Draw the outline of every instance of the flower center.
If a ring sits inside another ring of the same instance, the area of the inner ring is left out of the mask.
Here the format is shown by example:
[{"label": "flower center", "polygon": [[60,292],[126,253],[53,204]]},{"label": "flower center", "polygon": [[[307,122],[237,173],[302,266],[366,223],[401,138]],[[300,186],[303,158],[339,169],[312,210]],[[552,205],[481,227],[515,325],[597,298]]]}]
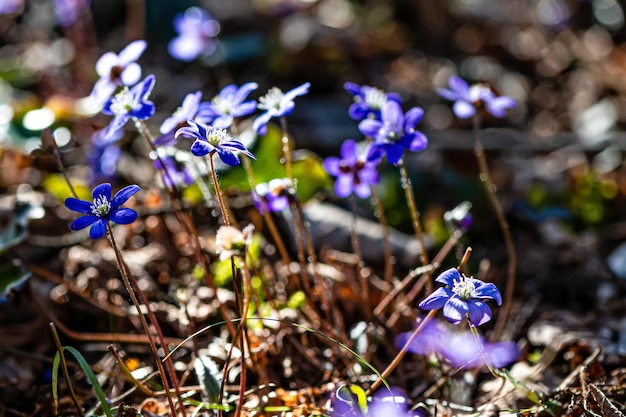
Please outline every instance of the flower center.
[{"label": "flower center", "polygon": [[281,102],[284,97],[284,93],[280,89],[276,87],[272,87],[265,96],[261,97],[259,100],[258,108],[264,110],[269,110],[273,109],[275,110],[279,110],[281,106]]},{"label": "flower center", "polygon": [[121,65],[116,65],[111,68],[109,76],[111,80],[111,81],[115,82],[119,80],[124,69]]},{"label": "flower center", "polygon": [[113,97],[110,108],[112,112],[116,115],[120,115],[130,113],[134,108],[134,98],[128,87],[124,87],[124,89],[122,90]]},{"label": "flower center", "polygon": [[207,141],[212,145],[216,147],[222,143],[233,139],[231,137],[225,129],[218,129],[211,127],[207,135]]},{"label": "flower center", "polygon": [[473,279],[462,276],[460,281],[456,282],[452,288],[452,292],[459,296],[461,298],[466,300],[474,298],[475,290],[475,284]]},{"label": "flower center", "polygon": [[109,213],[111,209],[111,205],[108,199],[104,196],[98,196],[94,201],[92,207],[92,213],[99,217],[105,217]]},{"label": "flower center", "polygon": [[224,115],[228,115],[233,112],[234,102],[234,95],[230,95],[222,96],[217,96],[212,99],[212,103],[217,112]]},{"label": "flower center", "polygon": [[387,100],[387,97],[385,92],[377,88],[372,87],[366,91],[364,96],[366,104],[373,110],[379,110],[383,107]]}]

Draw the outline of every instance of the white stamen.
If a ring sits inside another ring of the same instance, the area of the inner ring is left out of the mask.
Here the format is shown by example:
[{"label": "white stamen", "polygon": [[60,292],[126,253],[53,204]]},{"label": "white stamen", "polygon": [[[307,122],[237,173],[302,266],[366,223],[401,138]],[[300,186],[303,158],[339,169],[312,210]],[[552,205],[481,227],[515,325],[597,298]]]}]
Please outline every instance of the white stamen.
[{"label": "white stamen", "polygon": [[234,102],[234,94],[223,96],[218,95],[212,99],[212,103],[215,108],[219,114],[228,115],[233,112]]},{"label": "white stamen", "polygon": [[473,279],[462,276],[460,281],[456,282],[455,283],[451,290],[457,295],[461,298],[467,300],[475,297],[475,284]]},{"label": "white stamen", "polygon": [[385,92],[377,88],[372,87],[365,92],[365,101],[367,105],[371,108],[375,110],[379,110],[383,107],[387,100],[387,97]]},{"label": "white stamen", "polygon": [[101,195],[95,199],[92,205],[92,213],[99,217],[104,217],[109,213],[111,209],[111,205],[109,201],[105,196]]},{"label": "white stamen", "polygon": [[265,110],[276,109],[276,110],[280,109],[280,105],[282,100],[283,100],[284,94],[280,89],[276,87],[272,87],[265,96],[261,97],[259,100],[258,108]]},{"label": "white stamen", "polygon": [[134,98],[127,86],[112,98],[112,102],[110,108],[113,113],[117,116],[128,113],[135,108]]},{"label": "white stamen", "polygon": [[225,129],[217,129],[211,126],[210,127],[207,133],[207,140],[211,145],[216,146],[220,145],[223,142],[232,140],[232,138]]}]

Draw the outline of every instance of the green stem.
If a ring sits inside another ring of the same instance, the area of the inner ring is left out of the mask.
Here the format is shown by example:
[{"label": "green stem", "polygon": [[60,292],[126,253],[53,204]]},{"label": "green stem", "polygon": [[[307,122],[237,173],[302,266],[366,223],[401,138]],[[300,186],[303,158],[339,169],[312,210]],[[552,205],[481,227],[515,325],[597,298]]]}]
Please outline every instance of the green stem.
[{"label": "green stem", "polygon": [[511,309],[516,277],[516,258],[515,249],[512,236],[501,205],[496,195],[496,188],[492,181],[489,171],[488,165],[484,149],[480,140],[480,118],[477,114],[473,119],[473,127],[475,139],[474,144],[474,152],[479,166],[480,174],[480,178],[485,188],[490,203],[495,213],[498,222],[503,234],[508,257],[507,284],[503,305],[497,320],[493,335],[493,339],[497,339],[502,333]]}]

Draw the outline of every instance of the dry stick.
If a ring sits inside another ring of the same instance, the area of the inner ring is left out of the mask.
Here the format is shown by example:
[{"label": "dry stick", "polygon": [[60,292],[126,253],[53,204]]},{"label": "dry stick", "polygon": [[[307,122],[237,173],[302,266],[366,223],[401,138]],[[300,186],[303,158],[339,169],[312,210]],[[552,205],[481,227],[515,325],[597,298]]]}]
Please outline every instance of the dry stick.
[{"label": "dry stick", "polygon": [[[413,279],[422,274],[425,273],[424,267],[417,268],[412,271],[401,281],[400,285],[396,286],[379,304],[374,311],[374,315],[381,315],[389,305],[391,301],[413,281]],[[433,259],[431,265],[427,266],[432,270],[438,268],[440,264],[454,247],[455,247],[463,233],[457,230],[451,235],[443,246]],[[423,286],[423,283],[420,288]]]},{"label": "dry stick", "polygon": [[[411,182],[406,169],[404,159],[400,159],[399,166],[402,182],[402,187],[404,190],[412,221],[412,225],[421,248],[421,262],[423,266],[428,265],[429,261],[423,233],[416,205]],[[427,272],[428,280],[426,284],[426,288],[428,292],[432,292],[432,282],[430,272]]]},{"label": "dry stick", "polygon": [[425,326],[427,322],[431,320],[436,314],[437,310],[430,310],[427,316],[422,320],[418,326],[413,332],[404,345],[400,351],[388,366],[381,374],[378,378],[367,391],[366,394],[369,395],[375,391],[382,383],[383,379],[386,379],[400,362],[401,360],[407,352],[409,347]]},{"label": "dry stick", "polygon": [[[53,322],[49,323],[49,324],[59,355],[62,371],[67,383],[71,398],[80,416],[83,417],[84,413],[79,403],[75,393],[71,382],[63,349],[57,332],[55,326]],[[54,405],[54,414],[57,415],[57,403],[55,400]]]},{"label": "dry stick", "polygon": [[[448,240],[433,260],[432,265],[438,267],[445,257],[456,245],[462,234],[460,231],[456,231]],[[413,300],[417,297],[426,283],[430,279],[426,275],[424,280],[419,280],[407,294],[404,300],[408,305],[412,304]],[[400,317],[400,313],[398,311],[394,311],[387,321],[387,326],[392,328]],[[461,262],[460,265],[464,265],[466,261],[465,257]]]},{"label": "dry stick", "polygon": [[352,214],[351,219],[351,237],[353,250],[357,258],[356,269],[359,284],[361,288],[361,297],[363,302],[361,307],[365,320],[369,321],[371,315],[369,289],[368,281],[363,272],[363,261],[357,231],[357,212],[356,197],[353,193],[350,197],[350,202]]},{"label": "dry stick", "polygon": [[371,197],[370,199],[375,208],[374,213],[377,218],[378,219],[382,229],[384,248],[385,265],[384,268],[384,280],[390,287],[393,276],[393,257],[391,245],[389,228],[384,211],[384,208],[379,197],[376,187],[372,185],[371,188]]},{"label": "dry stick", "polygon": [[473,127],[475,136],[474,147],[474,152],[479,166],[480,174],[480,178],[484,185],[491,205],[496,214],[496,217],[503,234],[508,257],[507,282],[507,286],[503,306],[498,317],[492,337],[494,339],[498,339],[503,330],[511,308],[515,284],[516,266],[516,257],[514,245],[509,226],[504,215],[504,212],[496,196],[496,190],[489,173],[489,170],[483,146],[480,140],[480,117],[477,115],[473,117]]},{"label": "dry stick", "polygon": [[112,353],[121,369],[124,375],[141,391],[146,395],[150,397],[155,397],[156,393],[152,391],[141,382],[134,377],[115,348],[111,344],[106,348]]},{"label": "dry stick", "polygon": [[[161,377],[168,401],[169,406],[173,416],[176,416],[176,409],[172,400],[168,381],[162,364],[158,352],[156,345],[148,324],[144,316],[130,281],[128,277],[125,265],[123,261],[121,253],[115,241],[110,223],[107,220],[107,228],[109,240],[115,253],[119,269],[122,276],[122,279],[133,304],[137,310],[138,316],[149,340],[149,343]],[[181,403],[181,408],[184,408],[182,402]]]}]

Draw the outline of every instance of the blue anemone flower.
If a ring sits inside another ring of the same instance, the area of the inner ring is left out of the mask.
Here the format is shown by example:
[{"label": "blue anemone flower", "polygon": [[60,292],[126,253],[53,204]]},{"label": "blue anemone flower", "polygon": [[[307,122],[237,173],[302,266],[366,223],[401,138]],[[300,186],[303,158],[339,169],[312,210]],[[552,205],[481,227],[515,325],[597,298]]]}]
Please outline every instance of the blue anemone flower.
[{"label": "blue anemone flower", "polygon": [[271,118],[287,116],[293,112],[295,108],[294,98],[308,93],[311,84],[307,82],[285,93],[277,87],[271,88],[266,95],[259,99],[258,109],[267,110],[255,118],[253,124],[253,128],[258,134],[265,135],[267,132],[267,124]]},{"label": "blue anemone flower", "polygon": [[203,118],[203,122],[211,124],[215,127],[221,129],[229,128],[232,124],[235,117],[245,116],[253,113],[256,108],[257,104],[256,100],[251,100],[245,101],[248,95],[258,87],[258,83],[250,82],[238,87],[233,84],[228,85],[221,90],[210,102],[201,103],[198,112],[199,116]]},{"label": "blue anemone flower", "polygon": [[276,178],[278,179],[273,179],[267,183],[258,183],[253,189],[251,194],[253,202],[258,210],[263,214],[265,214],[265,208],[270,212],[279,212],[288,208],[291,202],[296,200],[296,196],[292,181],[288,178]]},{"label": "blue anemone flower", "polygon": [[450,89],[442,88],[437,89],[439,95],[444,98],[454,102],[453,107],[453,111],[456,116],[462,119],[471,117],[475,115],[477,111],[483,108],[494,117],[498,118],[502,118],[506,116],[506,110],[516,107],[516,103],[513,98],[506,96],[496,96],[494,92],[487,86],[483,84],[475,84],[470,86],[466,81],[457,76],[451,76],[449,80],[449,85]]},{"label": "blue anemone flower", "polygon": [[428,141],[427,137],[421,132],[415,129],[415,125],[421,120],[424,112],[422,108],[414,107],[404,114],[399,103],[392,100],[388,100],[383,107],[381,115],[381,120],[365,119],[359,123],[359,130],[365,135],[374,139],[367,153],[367,161],[374,161],[381,158],[385,155],[390,163],[396,165],[401,159],[405,149],[415,152],[422,151],[427,147]]},{"label": "blue anemone flower", "polygon": [[65,200],[65,206],[69,209],[86,215],[77,219],[70,225],[70,229],[76,231],[91,225],[90,234],[91,239],[97,239],[101,237],[106,233],[108,220],[120,224],[129,224],[135,221],[137,217],[137,212],[129,208],[119,207],[123,204],[133,195],[141,189],[136,185],[131,185],[123,188],[117,192],[113,198],[111,198],[112,189],[110,183],[102,183],[95,187],[92,193],[93,199],[92,203],[74,198],[70,197]]},{"label": "blue anemone flower", "polygon": [[440,287],[423,300],[418,306],[423,309],[428,310],[443,308],[443,315],[451,323],[458,324],[467,316],[472,325],[479,326],[489,321],[492,316],[491,310],[484,300],[494,300],[498,305],[502,305],[502,299],[499,291],[493,283],[486,283],[480,280],[463,275],[455,268],[450,268],[439,275],[435,280],[447,286]]},{"label": "blue anemone flower", "polygon": [[386,102],[390,100],[401,103],[401,97],[396,93],[387,93],[375,87],[365,85],[361,86],[351,82],[344,83],[344,89],[353,96],[354,101],[349,110],[349,116],[354,120],[359,121],[371,117],[380,120],[381,115],[381,111]]},{"label": "blue anemone flower", "polygon": [[162,135],[157,138],[153,143],[157,146],[165,146],[172,145],[175,141],[175,133],[178,128],[187,126],[187,120],[191,119],[206,123],[209,121],[199,117],[198,112],[202,96],[202,91],[195,91],[197,92],[187,94],[183,100],[181,105],[171,116],[164,120],[160,127],[160,131]]},{"label": "blue anemone flower", "polygon": [[189,126],[178,129],[176,133],[176,138],[182,135],[196,139],[191,147],[191,151],[194,155],[199,156],[211,155],[217,153],[222,161],[228,165],[235,166],[240,164],[240,159],[237,154],[240,152],[253,159],[256,159],[252,153],[238,140],[231,137],[224,129],[220,129],[192,120],[188,120]]},{"label": "blue anemone flower", "polygon": [[155,112],[155,106],[148,98],[155,84],[155,75],[149,75],[140,83],[129,89],[126,87],[110,99],[106,103],[102,111],[104,114],[114,116],[110,123],[106,128],[104,135],[107,139],[124,126],[129,119],[145,120],[151,117]]},{"label": "blue anemone flower", "polygon": [[178,35],[169,42],[167,48],[170,55],[174,58],[182,61],[189,62],[195,59],[199,56],[210,56],[217,48],[217,42],[215,38],[219,32],[220,28],[219,22],[213,19],[207,11],[198,7],[191,7],[183,12],[176,15],[173,22],[174,28]]},{"label": "blue anemone flower", "polygon": [[376,169],[377,163],[365,161],[365,158],[360,156],[358,150],[356,142],[352,139],[348,139],[343,142],[340,151],[341,158],[335,157],[328,157],[323,162],[323,166],[330,175],[337,177],[335,184],[335,192],[338,197],[347,197],[353,193],[362,198],[368,198],[371,193],[370,186],[378,183],[379,179],[378,173]]}]

